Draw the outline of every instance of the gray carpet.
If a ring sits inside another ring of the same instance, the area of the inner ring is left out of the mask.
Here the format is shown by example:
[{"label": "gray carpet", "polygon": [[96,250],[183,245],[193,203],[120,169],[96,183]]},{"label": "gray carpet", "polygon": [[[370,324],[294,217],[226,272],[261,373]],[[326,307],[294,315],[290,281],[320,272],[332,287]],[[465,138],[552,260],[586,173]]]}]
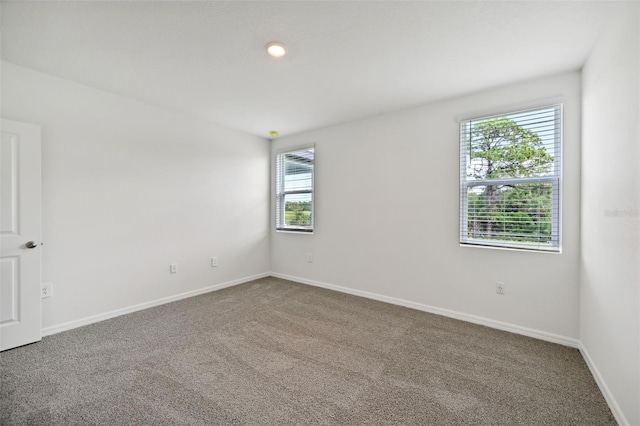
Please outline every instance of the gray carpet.
[{"label": "gray carpet", "polygon": [[1,424],[115,425],[312,424],[549,425],[597,425],[616,424],[578,350],[414,310],[272,278],[266,278],[235,287],[142,311],[44,338],[41,342],[1,353]]}]

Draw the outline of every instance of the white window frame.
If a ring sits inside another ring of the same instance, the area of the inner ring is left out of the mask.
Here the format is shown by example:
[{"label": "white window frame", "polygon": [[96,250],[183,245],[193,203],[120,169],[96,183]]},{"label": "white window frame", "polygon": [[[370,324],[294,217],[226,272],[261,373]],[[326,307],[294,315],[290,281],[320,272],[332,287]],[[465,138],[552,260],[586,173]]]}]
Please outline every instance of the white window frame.
[{"label": "white window frame", "polygon": [[[310,234],[314,234],[315,224],[315,145],[306,145],[298,147],[283,149],[275,153],[275,207],[276,211],[275,218],[276,232],[280,232]],[[285,155],[307,150],[313,150],[313,157],[311,179],[311,187],[308,189],[288,191],[285,190],[285,168],[279,165],[281,160]],[[308,226],[293,226],[285,224],[285,196],[295,194],[311,194],[311,224]]]},{"label": "white window frame", "polygon": [[[538,251],[560,253],[561,249],[562,197],[561,190],[563,151],[563,105],[558,103],[538,107],[509,111],[502,114],[495,114],[464,119],[460,121],[460,207],[460,246],[484,247]],[[468,138],[463,137],[466,133],[465,129],[469,122],[475,122],[517,114],[555,108],[554,165],[554,175],[546,176],[519,178],[467,180],[467,172]],[[557,198],[557,202],[552,202],[552,216],[551,242],[546,244],[530,242],[525,243],[503,240],[483,240],[470,238],[468,234],[468,189],[475,186],[530,184],[534,183],[548,183],[552,185],[552,195],[553,199]]]}]

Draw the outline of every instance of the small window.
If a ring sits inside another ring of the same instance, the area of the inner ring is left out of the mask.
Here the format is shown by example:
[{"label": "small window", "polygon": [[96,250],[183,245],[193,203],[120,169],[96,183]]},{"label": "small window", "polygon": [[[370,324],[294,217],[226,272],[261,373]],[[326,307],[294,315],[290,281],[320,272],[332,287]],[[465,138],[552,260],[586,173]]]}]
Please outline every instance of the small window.
[{"label": "small window", "polygon": [[492,246],[551,251],[560,251],[560,199],[562,119],[562,105],[546,107],[463,121],[460,127],[461,158],[460,211],[460,243],[466,245]]},{"label": "small window", "polygon": [[276,229],[280,231],[313,232],[314,226],[314,146],[277,154],[276,159]]}]

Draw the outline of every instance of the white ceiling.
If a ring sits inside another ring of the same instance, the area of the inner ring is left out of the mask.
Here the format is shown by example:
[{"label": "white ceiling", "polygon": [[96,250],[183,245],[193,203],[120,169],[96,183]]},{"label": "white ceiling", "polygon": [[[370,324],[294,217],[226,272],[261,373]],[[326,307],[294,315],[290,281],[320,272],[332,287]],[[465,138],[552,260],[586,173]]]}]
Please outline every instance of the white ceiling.
[{"label": "white ceiling", "polygon": [[[371,116],[514,82],[582,68],[611,4],[606,2],[392,1],[315,2],[307,1],[207,1],[185,2],[178,1],[58,2],[2,1],[2,59],[23,66],[198,117],[267,138],[272,128],[285,135]],[[289,54],[280,60],[267,56],[263,45],[273,40],[285,42]]]}]

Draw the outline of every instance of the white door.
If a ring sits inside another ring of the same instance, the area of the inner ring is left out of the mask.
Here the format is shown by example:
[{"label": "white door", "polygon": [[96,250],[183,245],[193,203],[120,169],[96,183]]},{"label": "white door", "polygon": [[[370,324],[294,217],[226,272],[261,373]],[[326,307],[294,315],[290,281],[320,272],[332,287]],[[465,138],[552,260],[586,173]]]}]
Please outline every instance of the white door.
[{"label": "white door", "polygon": [[4,350],[41,340],[41,247],[41,137],[40,126],[2,119],[0,130],[1,135],[0,154],[0,236],[1,240],[0,275],[0,350]]}]

